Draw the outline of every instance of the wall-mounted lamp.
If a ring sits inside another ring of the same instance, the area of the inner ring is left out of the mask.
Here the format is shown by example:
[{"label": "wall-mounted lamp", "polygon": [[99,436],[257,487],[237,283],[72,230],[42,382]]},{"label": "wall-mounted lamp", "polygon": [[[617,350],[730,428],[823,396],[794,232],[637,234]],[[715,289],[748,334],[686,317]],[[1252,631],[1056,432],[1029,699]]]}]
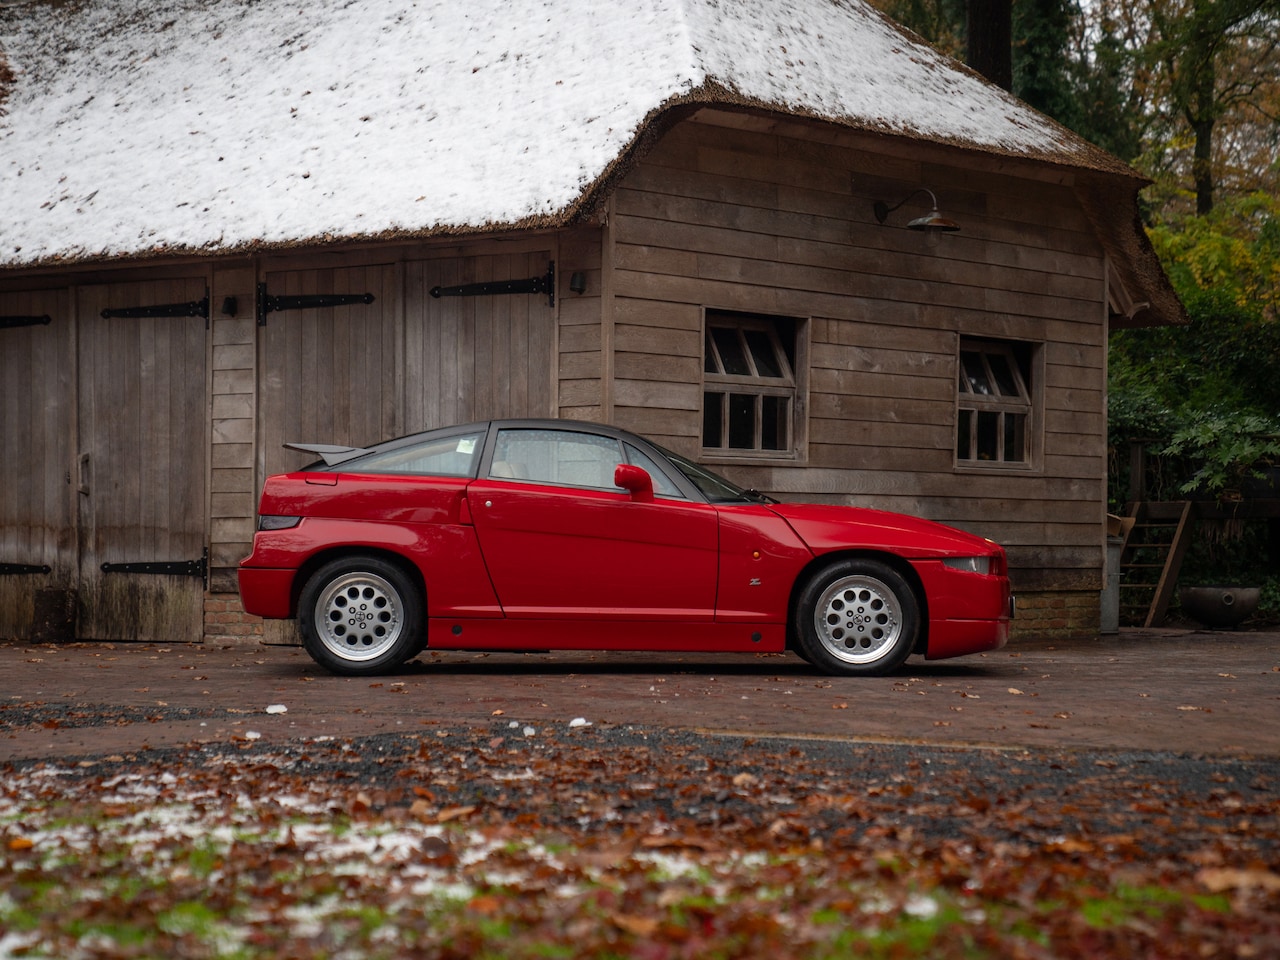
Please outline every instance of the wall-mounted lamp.
[{"label": "wall-mounted lamp", "polygon": [[932,202],[932,210],[926,215],[909,221],[907,225],[908,229],[927,232],[931,237],[944,232],[955,232],[961,229],[959,224],[941,215],[939,211],[936,197],[930,189],[921,187],[908,194],[903,200],[891,207],[880,201],[876,201],[873,206],[875,217],[879,223],[884,224],[888,216],[920,193],[928,194]]},{"label": "wall-mounted lamp", "polygon": [[583,294],[587,287],[586,273],[578,271],[571,274],[569,285],[569,289],[576,294]]}]

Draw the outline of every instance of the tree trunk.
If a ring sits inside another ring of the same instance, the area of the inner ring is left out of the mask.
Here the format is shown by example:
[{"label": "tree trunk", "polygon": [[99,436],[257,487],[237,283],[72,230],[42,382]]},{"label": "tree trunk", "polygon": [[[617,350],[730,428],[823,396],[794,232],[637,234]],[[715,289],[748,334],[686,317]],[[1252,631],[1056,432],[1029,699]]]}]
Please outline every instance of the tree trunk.
[{"label": "tree trunk", "polygon": [[967,0],[967,61],[969,66],[997,85],[1008,91],[1012,90],[1012,0]]},{"label": "tree trunk", "polygon": [[1196,78],[1196,87],[1193,97],[1195,106],[1189,119],[1195,138],[1192,171],[1195,189],[1197,214],[1204,215],[1212,211],[1214,203],[1213,137],[1217,110],[1216,95],[1216,64],[1212,54],[1205,58],[1201,71]]}]

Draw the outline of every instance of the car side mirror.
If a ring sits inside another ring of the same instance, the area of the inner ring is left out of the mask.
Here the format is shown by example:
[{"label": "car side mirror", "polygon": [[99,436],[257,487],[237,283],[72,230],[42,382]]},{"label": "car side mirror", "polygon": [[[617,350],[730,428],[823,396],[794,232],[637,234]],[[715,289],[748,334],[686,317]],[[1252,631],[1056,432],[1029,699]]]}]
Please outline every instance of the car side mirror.
[{"label": "car side mirror", "polygon": [[654,500],[653,484],[652,479],[648,472],[637,466],[629,464],[620,464],[615,467],[614,481],[615,485],[629,491],[634,501],[641,502],[650,502]]}]

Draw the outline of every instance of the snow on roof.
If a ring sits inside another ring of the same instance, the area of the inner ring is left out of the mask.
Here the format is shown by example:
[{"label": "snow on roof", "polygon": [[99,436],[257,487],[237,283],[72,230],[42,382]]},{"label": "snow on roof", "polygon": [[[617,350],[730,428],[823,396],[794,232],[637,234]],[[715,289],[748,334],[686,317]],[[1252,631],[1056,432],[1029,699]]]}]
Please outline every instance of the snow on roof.
[{"label": "snow on roof", "polygon": [[874,130],[1119,173],[1128,168],[900,30],[860,0],[367,0],[12,0],[0,9],[0,77],[5,60],[14,77],[0,103],[0,267],[177,252],[216,252],[344,238],[471,231],[564,222],[665,105],[730,98],[742,102]]}]

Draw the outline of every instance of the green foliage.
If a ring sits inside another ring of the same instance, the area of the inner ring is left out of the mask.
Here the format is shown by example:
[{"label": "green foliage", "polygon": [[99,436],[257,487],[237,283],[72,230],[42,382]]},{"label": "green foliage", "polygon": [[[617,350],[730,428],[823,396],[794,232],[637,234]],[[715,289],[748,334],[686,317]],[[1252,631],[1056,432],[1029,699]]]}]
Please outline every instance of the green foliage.
[{"label": "green foliage", "polygon": [[1111,451],[1111,500],[1116,505],[1128,497],[1128,444],[1141,441],[1148,446],[1146,499],[1167,499],[1200,488],[1219,496],[1280,457],[1280,379],[1275,373],[1280,356],[1280,201],[1257,193],[1222,203],[1209,215],[1185,217],[1151,229],[1151,240],[1187,309],[1191,324],[1184,327],[1125,330],[1112,334],[1109,361],[1109,439]]},{"label": "green foliage", "polygon": [[1260,191],[1222,201],[1209,215],[1180,218],[1154,227],[1149,231],[1150,238],[1175,287],[1191,309],[1195,305],[1204,316],[1230,309],[1229,304],[1246,312],[1256,312],[1255,324],[1280,322],[1280,199]]},{"label": "green foliage", "polygon": [[1078,99],[1073,88],[1072,65],[1068,55],[1074,5],[1064,0],[1028,0],[1013,6],[1012,23],[1013,49],[1013,92],[1033,107],[1068,124],[1076,117]]},{"label": "green foliage", "polygon": [[1180,491],[1187,494],[1202,489],[1215,496],[1231,493],[1239,495],[1245,478],[1264,476],[1262,468],[1274,465],[1280,457],[1280,419],[1219,406],[1192,412],[1189,420],[1178,429],[1161,454],[1185,458],[1196,466],[1196,471],[1181,486]]}]

